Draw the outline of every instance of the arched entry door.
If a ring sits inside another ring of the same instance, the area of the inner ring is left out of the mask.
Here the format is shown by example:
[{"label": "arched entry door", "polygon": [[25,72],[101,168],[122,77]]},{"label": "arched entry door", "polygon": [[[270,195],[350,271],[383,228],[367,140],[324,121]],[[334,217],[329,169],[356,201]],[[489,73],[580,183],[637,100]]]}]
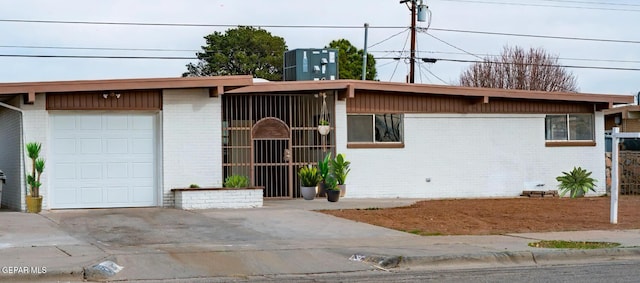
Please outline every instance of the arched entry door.
[{"label": "arched entry door", "polygon": [[293,193],[292,186],[293,174],[291,158],[291,149],[290,145],[291,133],[289,126],[283,121],[274,117],[266,117],[256,122],[251,131],[251,143],[252,177],[254,185],[264,187],[264,196],[268,198],[291,198]]}]

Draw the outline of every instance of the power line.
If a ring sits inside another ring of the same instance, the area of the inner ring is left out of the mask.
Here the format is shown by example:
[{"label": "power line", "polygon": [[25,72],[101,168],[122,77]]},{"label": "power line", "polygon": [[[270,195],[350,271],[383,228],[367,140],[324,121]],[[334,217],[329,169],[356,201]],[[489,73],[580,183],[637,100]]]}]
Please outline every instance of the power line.
[{"label": "power line", "polygon": [[640,12],[640,10],[637,9],[619,8],[593,7],[581,6],[557,5],[547,4],[541,4],[519,3],[496,1],[469,0],[441,0],[439,1],[452,2],[475,3],[484,4],[505,5],[518,6],[539,7],[562,8],[580,9],[606,11],[612,11],[633,12]]},{"label": "power line", "polygon": [[[46,24],[72,24],[95,25],[117,25],[140,26],[150,26],[173,27],[227,27],[229,28],[244,27],[275,28],[294,28],[317,29],[363,29],[363,26],[359,25],[358,26],[354,25],[259,25],[261,24],[251,25],[223,24],[186,23],[155,23],[133,22],[119,22],[97,21],[74,21],[52,20],[37,20],[15,19],[0,19],[0,22],[29,23]],[[403,26],[369,26],[369,28],[389,29],[407,28]]]},{"label": "power line", "polygon": [[114,56],[92,55],[37,55],[15,54],[0,54],[0,57],[12,57],[35,58],[56,58],[79,59],[151,59],[174,60],[186,60],[199,59],[196,57],[190,57],[168,56]]},{"label": "power line", "polygon": [[407,28],[403,30],[402,31],[392,35],[376,43],[369,46],[367,47],[370,48],[376,46],[397,36],[409,30],[409,28]]},{"label": "power line", "polygon": [[539,35],[531,34],[506,33],[502,32],[477,31],[469,30],[450,29],[434,28],[430,28],[429,31],[443,31],[447,32],[468,33],[476,34],[495,35],[507,36],[526,37],[540,38],[557,39],[569,40],[588,41],[600,42],[621,43],[640,44],[640,41],[630,40],[607,39],[595,38],[570,37],[562,36]]},{"label": "power line", "polygon": [[[535,64],[517,63],[520,64],[528,65],[547,66],[554,66],[567,68],[584,69],[612,70],[629,71],[640,71],[640,68],[629,68],[617,67],[595,66],[573,65],[557,65],[539,64]],[[492,61],[468,60],[460,59],[438,58],[427,58],[430,59],[434,59],[438,61],[460,62],[463,63],[483,63],[506,64],[516,64],[516,63],[512,63]],[[394,60],[402,59],[406,59],[409,57],[404,57],[400,58],[396,57],[373,57],[377,60],[391,59]]]},{"label": "power line", "polygon": [[60,46],[38,46],[16,45],[0,45],[0,48],[11,48],[34,49],[43,49],[66,50],[92,50],[115,51],[140,51],[163,52],[199,52],[199,50],[187,49],[174,49],[152,48],[127,48],[105,47],[82,47]]},{"label": "power line", "polygon": [[[0,19],[0,22],[35,23],[46,24],[78,24],[101,25],[122,25],[145,26],[185,27],[237,27],[250,26],[264,28],[291,28],[314,29],[363,29],[363,26],[357,25],[267,25],[247,25],[215,24],[185,23],[153,23],[131,22],[109,22],[87,21],[64,21],[42,20]],[[598,38],[588,38],[544,35],[509,33],[484,31],[466,30],[452,29],[436,28],[430,27],[429,30],[437,31],[494,35],[525,37],[587,41],[622,43],[640,44],[640,41],[632,40],[604,39]],[[390,29],[406,29],[409,27],[403,26],[369,26],[369,28]],[[423,30],[426,28],[417,27],[418,30]]]},{"label": "power line", "polygon": [[620,6],[640,7],[640,4],[617,3],[607,2],[600,2],[582,1],[562,0],[538,0],[541,1],[550,2],[569,3],[586,4],[599,5]]},{"label": "power line", "polygon": [[[559,60],[579,61],[600,62],[625,63],[640,63],[640,61],[636,60],[630,60],[608,59],[582,58],[562,57],[558,57]],[[470,55],[470,54],[463,52],[434,51],[415,51],[418,53],[438,54],[457,55]],[[379,57],[387,57],[388,54],[395,53],[400,53],[402,56],[402,51],[398,50],[391,50],[387,51],[379,50],[372,50],[367,53],[385,53]],[[478,56],[495,57],[500,57],[501,55],[490,54],[470,53]]]},{"label": "power line", "polygon": [[425,31],[424,33],[441,42],[453,48],[463,52],[467,54],[475,57],[479,59],[483,59],[483,58],[475,54],[469,52],[463,49],[453,45],[431,34]]}]

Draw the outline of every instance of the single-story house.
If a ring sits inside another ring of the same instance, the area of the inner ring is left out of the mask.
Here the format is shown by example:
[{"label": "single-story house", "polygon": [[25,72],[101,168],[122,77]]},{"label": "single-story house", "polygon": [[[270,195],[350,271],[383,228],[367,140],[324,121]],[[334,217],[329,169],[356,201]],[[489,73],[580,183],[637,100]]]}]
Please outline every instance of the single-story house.
[{"label": "single-story house", "polygon": [[[173,189],[196,184],[202,187],[219,187],[228,175],[247,175],[254,186],[264,187],[264,198],[300,198],[296,169],[309,163],[315,163],[327,153],[343,153],[351,163],[346,197],[368,198],[383,197],[436,198],[503,197],[517,196],[525,189],[551,190],[556,186],[555,177],[575,166],[587,168],[597,180],[605,180],[603,133],[605,109],[633,101],[633,96],[542,92],[348,80],[275,82],[254,82],[250,76],[132,79],[19,83],[0,83],[0,167],[7,175],[1,205],[16,210],[25,210],[25,165],[28,161],[24,148],[26,142],[41,142],[47,164],[42,181],[43,209],[174,206]],[[320,135],[316,129],[320,119],[327,116],[332,128],[328,135]]]}]

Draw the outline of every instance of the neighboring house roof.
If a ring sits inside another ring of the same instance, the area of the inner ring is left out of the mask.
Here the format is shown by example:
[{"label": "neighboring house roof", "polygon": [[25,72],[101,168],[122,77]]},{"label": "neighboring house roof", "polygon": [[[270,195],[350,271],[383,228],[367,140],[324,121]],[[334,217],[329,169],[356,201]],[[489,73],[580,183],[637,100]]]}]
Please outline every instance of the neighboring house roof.
[{"label": "neighboring house roof", "polygon": [[623,119],[628,119],[629,117],[629,113],[636,113],[640,112],[640,105],[624,105],[626,106],[615,107],[608,109],[607,109],[602,112],[606,115],[622,114],[621,115]]},{"label": "neighboring house roof", "polygon": [[251,76],[217,76],[211,77],[161,78],[67,81],[8,83],[0,83],[0,95],[27,95],[26,102],[31,103],[35,102],[35,93],[60,92],[103,91],[150,89],[208,88],[211,96],[217,96],[225,93],[232,94],[303,92],[309,92],[337,90],[341,99],[355,97],[356,93],[365,92],[378,92],[423,95],[440,95],[474,97],[485,103],[489,103],[492,98],[506,98],[545,101],[567,101],[591,103],[598,104],[599,109],[611,108],[616,104],[626,104],[634,102],[634,95],[615,95],[576,93],[532,91],[434,85],[352,80],[300,81],[274,82],[254,82]]}]

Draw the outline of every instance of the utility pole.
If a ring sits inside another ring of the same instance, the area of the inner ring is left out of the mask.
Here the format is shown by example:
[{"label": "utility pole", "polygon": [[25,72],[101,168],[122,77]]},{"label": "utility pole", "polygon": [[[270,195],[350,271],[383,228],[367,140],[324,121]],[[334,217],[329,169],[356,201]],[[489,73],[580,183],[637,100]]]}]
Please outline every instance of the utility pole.
[{"label": "utility pole", "polygon": [[365,31],[364,40],[363,60],[362,71],[362,80],[366,80],[367,66],[367,56],[368,58],[367,52],[368,36],[368,32],[369,24],[365,22],[364,27]]},{"label": "utility pole", "polygon": [[[401,0],[400,3],[402,4],[406,4],[411,12],[411,26],[410,30],[411,34],[410,61],[410,70],[408,83],[415,83],[415,74],[416,52],[416,26],[417,4],[417,0]],[[426,5],[423,5],[423,1],[420,0],[420,7],[426,9]],[[408,3],[408,2],[411,2],[410,7]],[[423,19],[419,19],[417,20],[423,21]]]},{"label": "utility pole", "polygon": [[415,66],[416,44],[416,1],[418,0],[411,0],[411,39],[410,62],[410,66],[409,83],[415,83]]}]

